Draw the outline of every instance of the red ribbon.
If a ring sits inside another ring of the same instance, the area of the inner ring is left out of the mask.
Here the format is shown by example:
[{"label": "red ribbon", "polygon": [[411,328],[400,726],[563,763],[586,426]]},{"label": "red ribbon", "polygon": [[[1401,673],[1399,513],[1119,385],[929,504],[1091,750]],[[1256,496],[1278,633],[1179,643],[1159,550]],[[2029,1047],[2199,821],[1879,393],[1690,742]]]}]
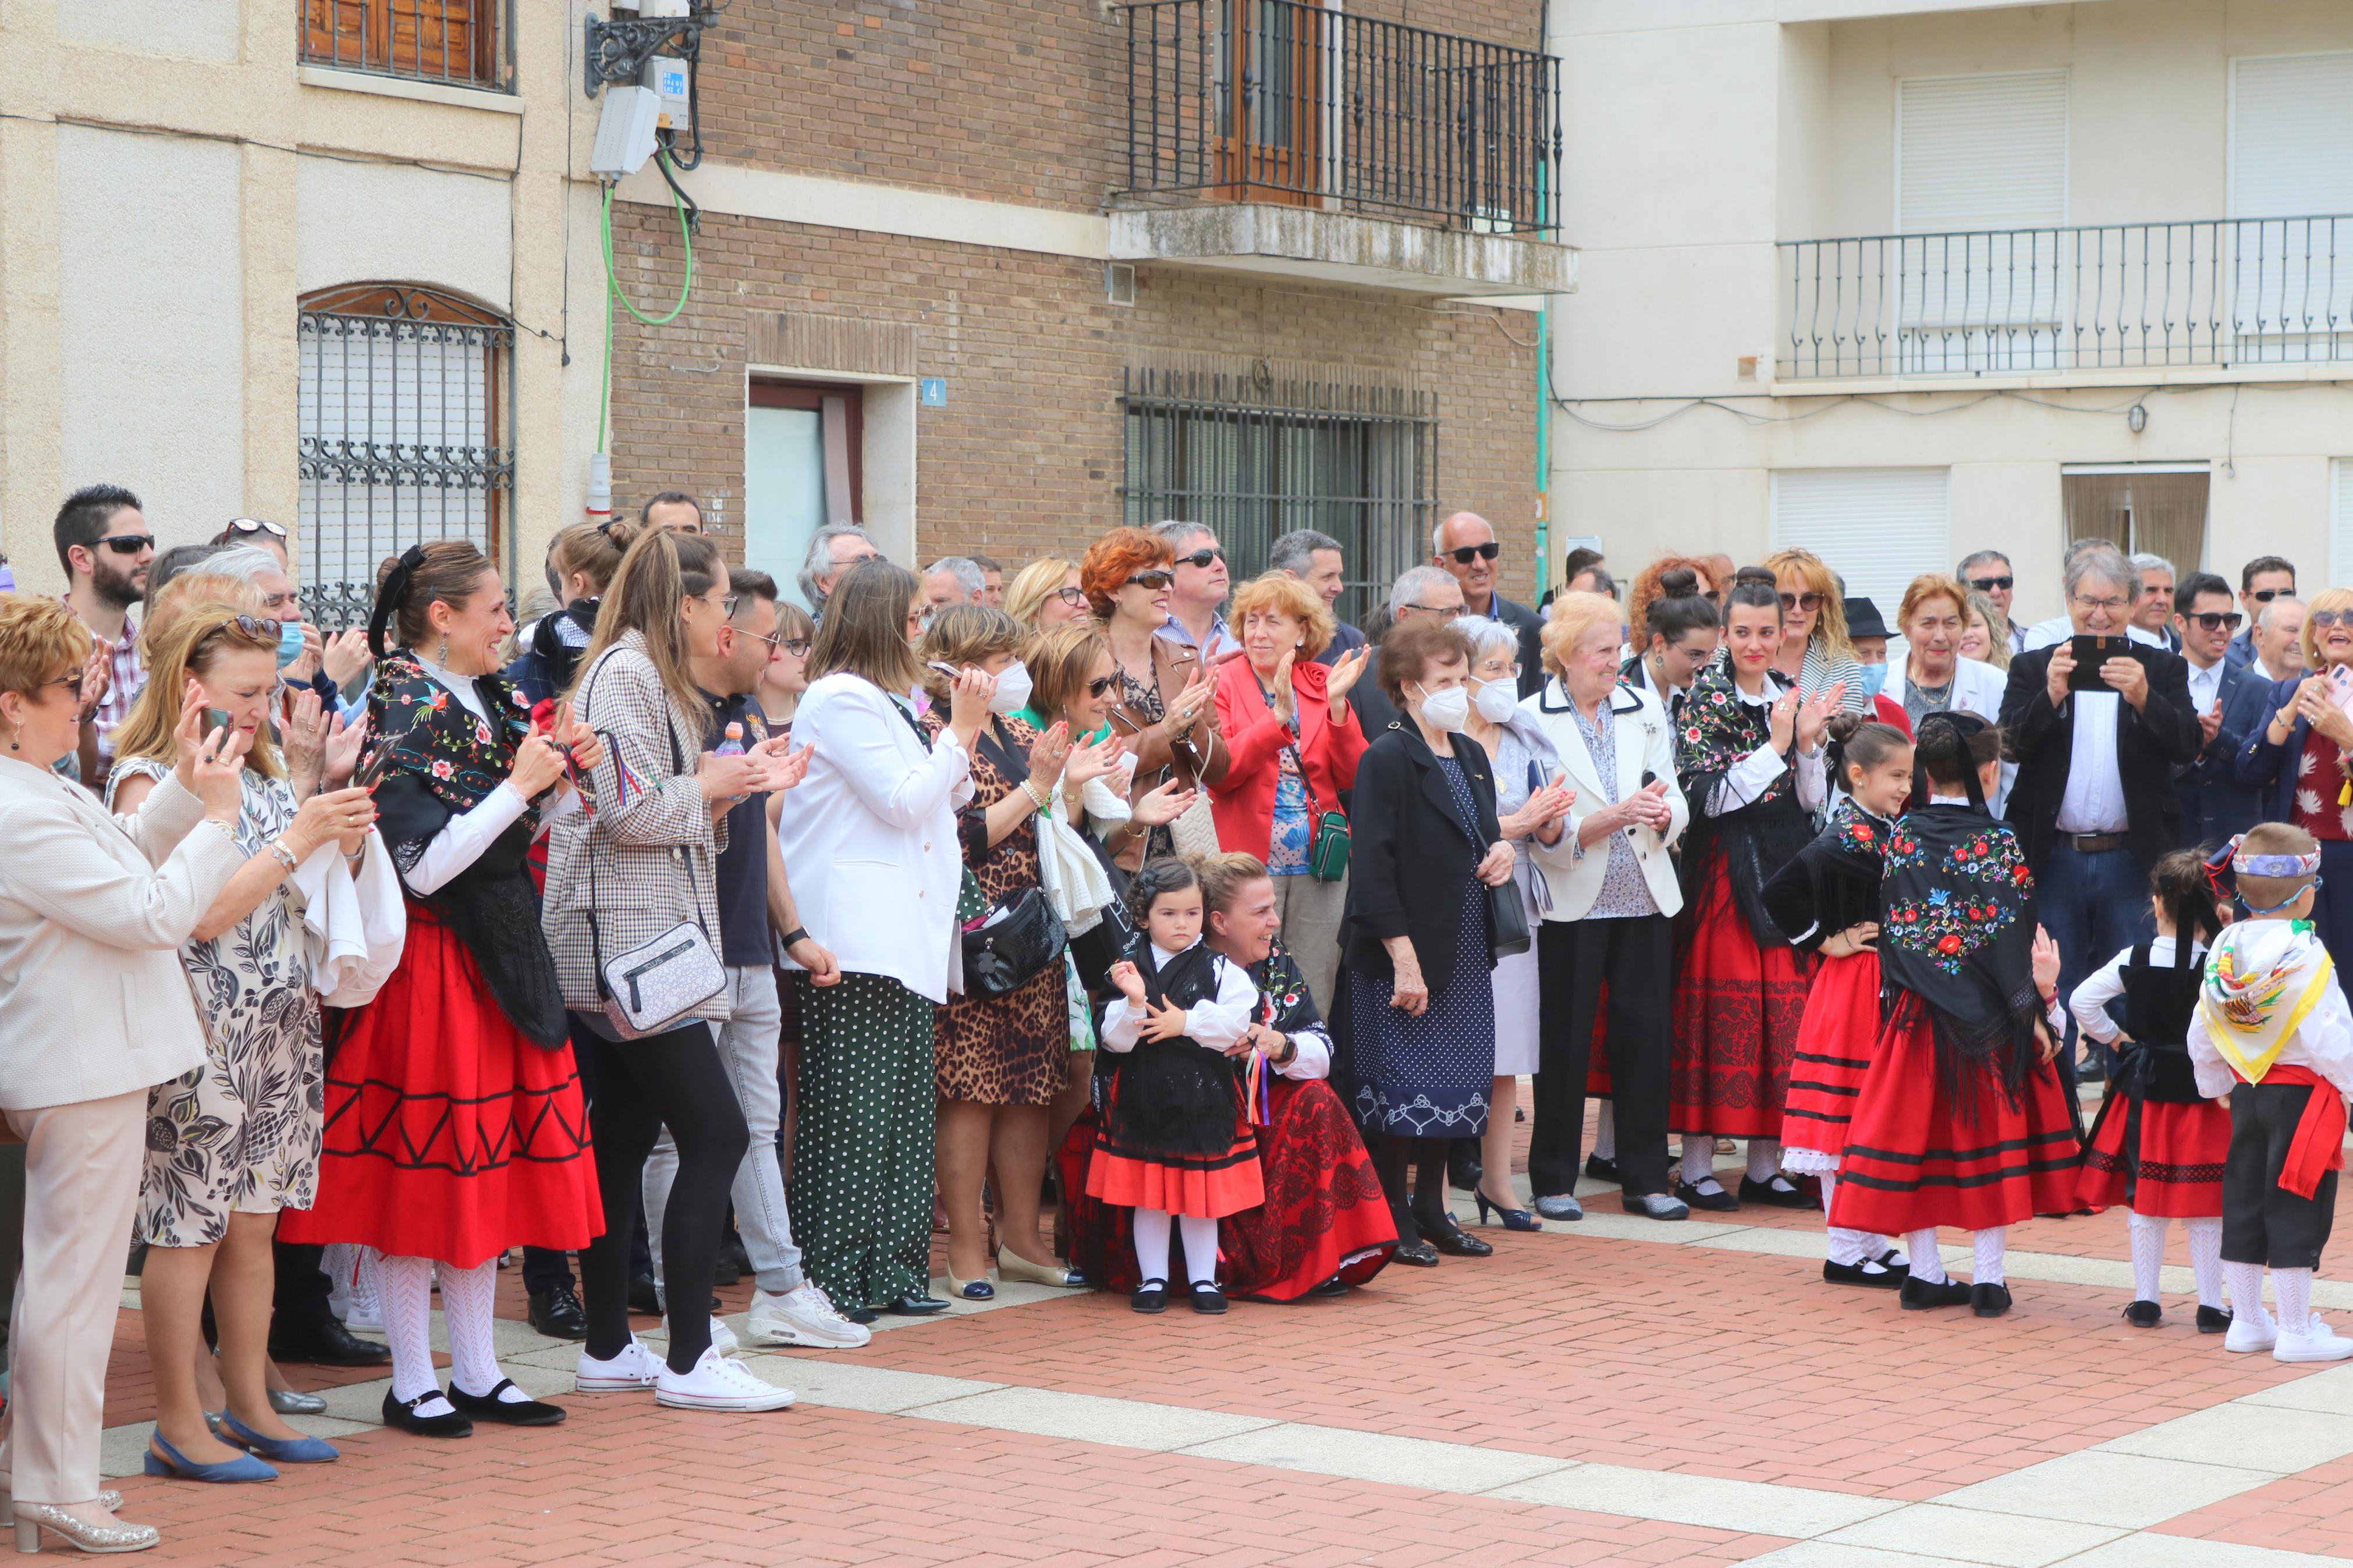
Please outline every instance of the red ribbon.
[{"label": "red ribbon", "polygon": [[2344,1098],[2333,1083],[2305,1067],[2276,1063],[2266,1073],[2263,1083],[2306,1084],[2312,1088],[2284,1163],[2278,1186],[2303,1198],[2311,1199],[2324,1173],[2344,1168],[2343,1143],[2348,1120]]}]

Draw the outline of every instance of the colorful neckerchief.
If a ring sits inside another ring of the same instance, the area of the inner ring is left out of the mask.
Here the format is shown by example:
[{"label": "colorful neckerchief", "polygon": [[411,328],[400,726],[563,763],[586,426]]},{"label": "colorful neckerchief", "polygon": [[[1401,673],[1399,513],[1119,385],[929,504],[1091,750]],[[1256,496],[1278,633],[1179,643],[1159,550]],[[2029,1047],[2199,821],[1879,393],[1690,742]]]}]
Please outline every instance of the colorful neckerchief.
[{"label": "colorful neckerchief", "polygon": [[[1742,700],[1727,663],[1704,668],[1694,682],[1683,707],[1676,736],[1675,765],[1684,794],[1695,796],[1770,739],[1770,711]],[[1749,804],[1753,806],[1773,801],[1793,788],[1794,772],[1786,764],[1778,777]],[[1767,691],[1777,700],[1779,694],[1768,671]]]},{"label": "colorful neckerchief", "polygon": [[2325,994],[2333,975],[2333,962],[2319,939],[2295,922],[2255,919],[2226,927],[2209,956],[2198,1005],[2212,1043],[2234,1073],[2251,1085],[2263,1082],[2287,1040]]},{"label": "colorful neckerchief", "polygon": [[[512,766],[515,749],[531,731],[532,720],[524,699],[501,675],[479,677],[474,684],[498,727],[474,714],[445,686],[427,673],[414,653],[395,648],[379,660],[369,700],[374,751],[390,748],[395,770],[413,773],[456,816],[471,810],[505,781]],[[525,820],[536,826],[536,807],[525,812]]]}]

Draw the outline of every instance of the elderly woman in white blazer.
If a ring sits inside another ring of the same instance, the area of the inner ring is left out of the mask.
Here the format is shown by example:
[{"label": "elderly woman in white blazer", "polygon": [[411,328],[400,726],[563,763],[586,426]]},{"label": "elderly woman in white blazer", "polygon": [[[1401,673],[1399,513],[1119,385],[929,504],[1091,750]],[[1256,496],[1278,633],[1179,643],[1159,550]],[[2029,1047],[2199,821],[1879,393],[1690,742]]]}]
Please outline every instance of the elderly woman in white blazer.
[{"label": "elderly woman in white blazer", "polygon": [[930,1294],[929,1251],[935,1123],[934,1009],[963,985],[957,904],[963,867],[956,811],[973,796],[970,757],[995,682],[976,668],[964,671],[951,689],[948,725],[927,744],[912,700],[921,669],[909,643],[924,605],[917,578],[879,558],[853,566],[830,595],[808,661],[809,685],[795,715],[793,742],[811,748],[808,774],[783,801],[776,832],[806,932],[837,957],[839,979],[820,985],[806,972],[797,976],[802,1021],[800,1096],[789,1196],[807,1274],[852,1321],[942,1311],[948,1303]]},{"label": "elderly woman in white blazer", "polygon": [[[1676,783],[1671,721],[1658,697],[1619,680],[1617,605],[1600,595],[1571,594],[1556,598],[1542,635],[1546,681],[1522,707],[1552,741],[1577,800],[1556,845],[1531,844],[1539,909],[1540,1037],[1529,1171],[1537,1210],[1548,1217],[1575,1218],[1582,1212],[1574,1194],[1580,1160],[1588,1067],[1595,1027],[1604,1026],[1618,1138],[1618,1160],[1628,1211],[1661,1219],[1683,1219],[1689,1209],[1671,1194],[1666,1150],[1672,942],[1670,924],[1683,900],[1670,848],[1688,824],[1688,806]],[[1597,1016],[1606,984],[1607,1018]]]},{"label": "elderly woman in white blazer", "polygon": [[204,1060],[204,1033],[177,952],[247,858],[232,837],[240,809],[239,737],[227,739],[226,763],[202,755],[223,743],[199,741],[200,706],[184,714],[180,766],[153,790],[137,818],[112,818],[90,793],[51,770],[78,746],[80,695],[92,639],[61,604],[0,595],[0,1110],[28,1147],[22,1269],[11,1322],[11,1485],[18,1548],[34,1551],[43,1527],[97,1550],[134,1551],[158,1542],[153,1527],[120,1524],[97,1483],[105,1375],[120,1295],[121,1262],[139,1194],[149,1090]]},{"label": "elderly woman in white blazer", "polygon": [[[1883,695],[1905,710],[1914,731],[1923,716],[1934,711],[1968,711],[1992,724],[2000,721],[2007,672],[1960,654],[1960,643],[1968,623],[1967,592],[1957,581],[1934,573],[1916,577],[1907,587],[1897,616],[1897,630],[1905,642],[1905,658],[1890,669]],[[2000,789],[1988,806],[2000,817],[2017,769],[2016,763],[2004,762]]]}]

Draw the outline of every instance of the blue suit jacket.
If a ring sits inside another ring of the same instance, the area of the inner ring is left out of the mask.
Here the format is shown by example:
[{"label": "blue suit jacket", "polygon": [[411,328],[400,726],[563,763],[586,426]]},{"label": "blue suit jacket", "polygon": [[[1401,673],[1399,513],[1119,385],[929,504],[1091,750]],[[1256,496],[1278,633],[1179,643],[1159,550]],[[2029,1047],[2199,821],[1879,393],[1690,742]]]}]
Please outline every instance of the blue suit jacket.
[{"label": "blue suit jacket", "polygon": [[2263,793],[2260,786],[2240,781],[2236,769],[2238,756],[2251,731],[2260,731],[2267,724],[2269,684],[2253,676],[2247,667],[2225,664],[2217,692],[2222,711],[2221,724],[2213,742],[2204,747],[2199,759],[2177,774],[2176,790],[2183,806],[2185,836],[2189,843],[2214,847],[2262,819]]},{"label": "blue suit jacket", "polygon": [[2268,742],[2269,717],[2292,700],[2301,677],[2270,683],[2251,679],[2242,689],[2242,700],[2252,706],[2260,700],[2256,718],[2242,742],[2234,768],[2240,782],[2260,790],[2260,820],[2292,822],[2297,773],[2296,760],[2302,756],[2310,724],[2299,716],[2284,742],[2275,745]]}]

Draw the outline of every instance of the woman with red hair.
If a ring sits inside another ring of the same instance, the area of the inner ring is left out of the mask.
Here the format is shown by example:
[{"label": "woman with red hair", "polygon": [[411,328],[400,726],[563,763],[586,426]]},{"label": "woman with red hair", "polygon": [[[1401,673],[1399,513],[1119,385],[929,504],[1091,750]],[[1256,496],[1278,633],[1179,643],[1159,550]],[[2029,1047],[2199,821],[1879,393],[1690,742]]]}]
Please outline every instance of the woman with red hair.
[{"label": "woman with red hair", "polygon": [[[1174,552],[1168,542],[1145,528],[1121,527],[1096,539],[1080,563],[1081,586],[1110,642],[1117,668],[1117,703],[1110,711],[1111,725],[1136,759],[1132,779],[1149,790],[1167,773],[1184,788],[1222,781],[1229,761],[1214,720],[1214,682],[1190,647],[1158,633],[1168,624],[1168,593],[1174,579]],[[1175,847],[1170,828],[1155,827],[1120,856],[1120,863],[1131,871],[1147,858],[1170,854]]]}]

